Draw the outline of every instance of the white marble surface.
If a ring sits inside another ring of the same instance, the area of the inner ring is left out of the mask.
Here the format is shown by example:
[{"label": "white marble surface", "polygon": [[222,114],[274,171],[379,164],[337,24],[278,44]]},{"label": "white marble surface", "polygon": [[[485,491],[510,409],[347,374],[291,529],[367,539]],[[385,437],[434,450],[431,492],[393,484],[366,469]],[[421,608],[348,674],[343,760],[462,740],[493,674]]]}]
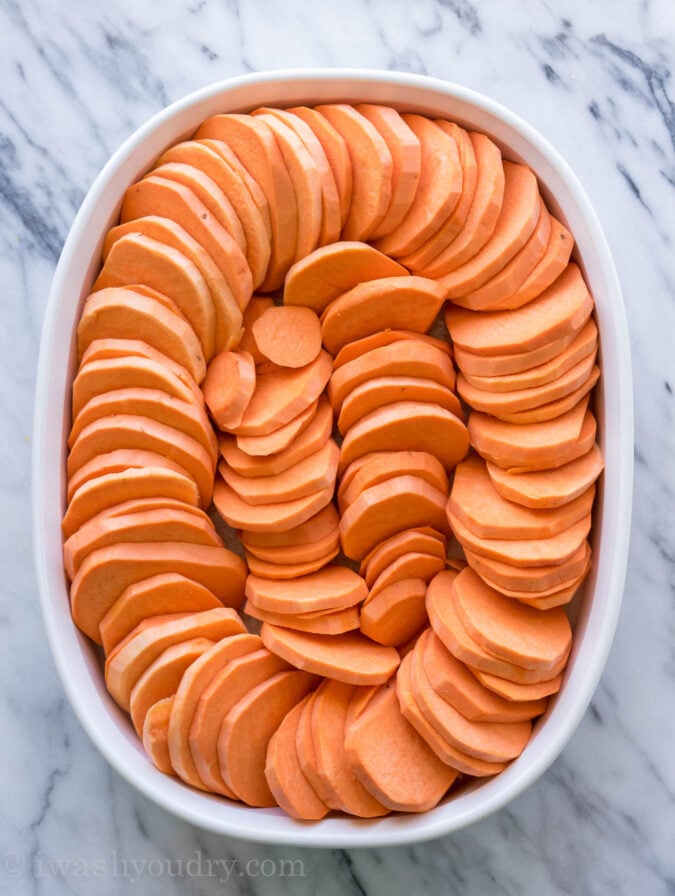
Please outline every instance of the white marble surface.
[{"label": "white marble surface", "polygon": [[[3,766],[0,778],[0,892],[11,894],[221,893],[423,893],[501,894],[661,896],[675,893],[675,650],[673,531],[675,431],[673,420],[675,305],[675,84],[675,10],[671,0],[558,0],[219,0],[105,0],[0,0],[0,272],[3,289],[0,343],[2,529],[0,560],[4,581],[0,611],[0,723]],[[29,508],[32,393],[42,314],[60,248],[83,195],[108,156],[139,124],[166,104],[205,83],[250,70],[326,65],[397,69],[429,74],[468,85],[512,107],[553,142],[576,170],[594,202],[615,256],[625,294],[633,353],[636,401],[636,481],[632,544],[623,611],[611,656],[591,707],[562,756],[542,779],[505,810],[451,837],[409,848],[320,852],[268,847],[210,836],[167,815],[127,786],[98,754],[73,716],[57,678],[41,621],[32,567]]]}]

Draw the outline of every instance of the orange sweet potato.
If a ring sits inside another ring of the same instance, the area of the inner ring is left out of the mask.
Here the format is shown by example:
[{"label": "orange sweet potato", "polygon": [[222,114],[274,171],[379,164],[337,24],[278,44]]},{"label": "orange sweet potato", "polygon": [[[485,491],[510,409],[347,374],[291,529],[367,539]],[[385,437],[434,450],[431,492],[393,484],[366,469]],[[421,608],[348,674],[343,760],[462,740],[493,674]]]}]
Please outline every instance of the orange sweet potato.
[{"label": "orange sweet potato", "polygon": [[245,351],[228,351],[216,354],[209,364],[202,386],[205,401],[213,418],[221,430],[233,430],[239,426],[256,387],[256,376],[254,359],[250,353]]},{"label": "orange sweet potato", "polygon": [[360,618],[360,628],[363,634],[380,644],[397,647],[407,642],[419,632],[428,622],[425,605],[426,583],[424,579],[411,576],[384,587],[362,607]]}]

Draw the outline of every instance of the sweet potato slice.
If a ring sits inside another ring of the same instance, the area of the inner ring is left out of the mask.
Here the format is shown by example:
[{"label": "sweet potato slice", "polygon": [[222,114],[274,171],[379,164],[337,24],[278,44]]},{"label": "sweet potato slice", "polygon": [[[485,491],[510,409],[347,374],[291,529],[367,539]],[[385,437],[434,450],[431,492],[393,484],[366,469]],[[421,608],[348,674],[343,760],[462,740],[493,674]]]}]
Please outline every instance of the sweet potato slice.
[{"label": "sweet potato slice", "polygon": [[69,504],[75,493],[82,485],[96,478],[130,469],[141,469],[149,467],[170,470],[184,476],[188,475],[185,469],[178,463],[155,452],[130,449],[118,449],[108,453],[97,455],[78,469],[76,473],[68,479],[66,498]]},{"label": "sweet potato slice", "polygon": [[352,179],[353,185],[350,209],[341,234],[344,240],[366,240],[370,238],[384,217],[391,202],[392,192],[393,160],[387,144],[372,123],[348,104],[325,104],[314,107],[344,137],[352,165]]},{"label": "sweet potato slice", "polygon": [[244,240],[243,247],[252,276],[254,290],[262,283],[269,259],[270,249],[270,231],[268,202],[261,189],[240,164],[230,149],[220,141],[185,141],[170,147],[157,161],[160,166],[171,163],[189,165],[200,170],[212,180],[229,200],[240,222]]},{"label": "sweet potato slice", "polygon": [[391,684],[383,687],[348,729],[345,736],[345,754],[355,776],[382,804],[395,811],[424,812],[434,807],[443,797],[456,779],[457,773],[438,758],[401,712],[395,686]]},{"label": "sweet potato slice", "polygon": [[491,479],[497,491],[508,500],[530,508],[551,508],[567,504],[587,492],[602,472],[604,465],[603,456],[595,443],[589,452],[576,459],[556,468],[538,472],[519,473],[503,469],[495,464],[488,462],[487,469]]},{"label": "sweet potato slice", "polygon": [[534,700],[513,702],[501,697],[481,684],[474,674],[461,662],[455,658],[431,628],[420,644],[424,671],[434,691],[467,719],[471,721],[498,722],[518,722],[533,719],[545,711],[547,704],[545,697]]},{"label": "sweet potato slice", "polygon": [[[576,456],[580,444],[586,448],[582,453],[586,453],[595,439],[595,419],[585,398],[562,416],[552,420],[526,425],[517,425],[502,421],[487,414],[472,412],[467,423],[473,446],[483,457],[505,469],[524,467],[547,469],[567,463],[572,453]],[[584,445],[590,436],[590,445]]]},{"label": "sweet potato slice", "polygon": [[100,643],[99,624],[110,608],[128,586],[151,576],[166,572],[180,573],[202,584],[227,606],[239,606],[243,599],[246,570],[243,560],[226,548],[174,542],[154,543],[118,544],[98,549],[90,554],[81,565],[71,585],[71,611],[76,625],[96,642]]},{"label": "sweet potato slice", "polygon": [[435,404],[415,401],[401,401],[390,404],[371,412],[359,420],[348,432],[342,442],[339,471],[343,471],[354,459],[370,452],[386,450],[394,444],[401,451],[422,451],[434,455],[449,472],[465,456],[469,448],[468,430],[462,421],[449,411]]},{"label": "sweet potato slice", "polygon": [[447,532],[447,523],[444,518],[446,499],[445,494],[418,477],[405,475],[389,479],[366,490],[355,500],[344,514],[340,522],[341,539],[344,553],[352,559],[362,560],[370,550],[386,538],[406,529],[429,525]]},{"label": "sweet potato slice", "polygon": [[117,414],[150,417],[160,423],[174,427],[200,443],[207,451],[213,462],[218,459],[217,441],[209,420],[202,406],[194,401],[184,401],[159,390],[140,388],[123,388],[98,394],[88,401],[78,415],[69,434],[68,445],[72,446],[84,429],[96,420]]},{"label": "sweet potato slice", "polygon": [[445,560],[446,554],[445,536],[428,527],[422,529],[412,529],[404,531],[388,538],[379,545],[363,560],[361,572],[365,579],[369,588],[381,572],[392,562],[405,553],[413,551],[423,552]]},{"label": "sweet potato slice", "polygon": [[517,757],[522,751],[530,738],[532,726],[529,720],[517,722],[480,722],[467,719],[433,689],[426,674],[422,660],[423,650],[415,650],[412,655],[411,674],[411,682],[414,699],[423,715],[444,738],[457,749],[474,757],[489,762],[507,762]]},{"label": "sweet potato slice", "polygon": [[313,746],[313,763],[316,776],[321,779],[323,792],[328,794],[327,805],[358,817],[377,817],[387,814],[387,809],[368,792],[353,774],[346,758],[345,751],[346,719],[354,689],[352,685],[332,680],[325,680],[317,691],[311,705],[311,734]]},{"label": "sweet potato slice", "polygon": [[400,401],[417,401],[436,404],[446,409],[462,420],[464,412],[456,395],[445,386],[432,380],[419,377],[377,377],[362,383],[349,393],[342,405],[337,423],[339,431],[344,435],[355,423],[374,410],[385,405]]},{"label": "sweet potato slice", "polygon": [[[217,747],[219,731],[223,720],[231,708],[254,687],[279,672],[289,668],[287,664],[262,647],[258,638],[254,641],[249,639],[242,650],[241,646],[227,651],[224,664],[206,684],[193,708],[192,716],[187,734],[187,741],[197,774],[207,788],[221,794],[232,796],[232,790],[224,783],[220,770]],[[189,713],[184,713],[186,722]],[[192,697],[190,704],[195,704]]]},{"label": "sweet potato slice", "polygon": [[253,635],[248,635],[238,614],[232,609],[222,607],[190,614],[179,614],[147,618],[112,650],[105,663],[105,679],[108,690],[120,707],[128,711],[131,692],[135,684],[143,673],[168,647],[195,638],[205,638],[215,642],[234,636],[256,639]]},{"label": "sweet potato slice", "polygon": [[125,193],[120,214],[120,223],[124,224],[133,220],[153,215],[173,220],[201,245],[214,261],[227,281],[240,309],[244,307],[253,290],[251,273],[245,256],[236,240],[220,223],[189,187],[178,181],[152,173],[129,187]]},{"label": "sweet potato slice", "polygon": [[314,361],[304,367],[296,369],[284,369],[258,377],[254,394],[237,429],[237,436],[265,436],[286,424],[305,410],[318,399],[330,376],[332,367],[331,357],[323,350]]},{"label": "sweet potato slice", "polygon": [[85,558],[94,551],[107,546],[122,543],[164,542],[169,541],[216,546],[223,545],[209,518],[202,519],[188,512],[160,509],[89,521],[65,541],[63,549],[66,573],[72,580]]},{"label": "sweet potato slice", "polygon": [[243,611],[259,621],[300,631],[329,635],[336,635],[355,630],[359,628],[359,615],[358,610],[355,606],[341,609],[317,613],[302,614],[274,613],[262,610],[252,605],[247,601]]},{"label": "sweet potato slice", "polygon": [[349,632],[334,636],[295,631],[263,622],[260,635],[266,647],[296,667],[312,673],[352,684],[366,685],[383,683],[394,673],[399,663],[399,655],[395,649],[377,644],[356,632]]},{"label": "sweet potato slice", "polygon": [[453,211],[461,195],[463,174],[457,145],[453,137],[433,121],[421,115],[413,114],[402,114],[402,119],[418,139],[421,153],[420,177],[411,205],[400,224],[375,242],[376,248],[388,255],[398,257],[409,255],[421,246],[434,234]]},{"label": "sweet potato slice", "polygon": [[383,590],[398,582],[408,579],[420,579],[427,582],[440,571],[445,568],[445,559],[433,554],[429,554],[419,551],[410,551],[401,555],[394,560],[378,575],[370,589],[367,605]]},{"label": "sweet potato slice", "polygon": [[360,616],[360,629],[365,636],[380,644],[397,647],[407,642],[429,623],[425,607],[426,581],[422,578],[409,577],[398,581],[383,588],[363,606]]},{"label": "sweet potato slice", "polygon": [[420,277],[405,276],[371,280],[360,284],[332,301],[322,314],[321,325],[323,343],[333,356],[348,343],[386,328],[403,328],[416,332],[425,333],[431,326],[443,304],[444,292],[437,282]]},{"label": "sweet potato slice", "polygon": [[296,745],[296,736],[300,717],[311,695],[307,696],[289,711],[269,741],[265,765],[265,778],[275,800],[289,816],[303,820],[320,820],[328,813],[329,807],[321,800],[304,773],[299,761]]},{"label": "sweet potato slice", "polygon": [[[192,664],[183,676],[175,695],[168,730],[168,745],[172,766],[181,779],[197,789],[205,790],[209,789],[199,775],[190,747],[189,735],[196,708],[203,693],[215,676],[233,659],[248,654],[257,649],[260,640],[255,636],[245,634],[221,639]],[[218,790],[232,799],[234,793],[226,784]]]},{"label": "sweet potato slice", "polygon": [[363,490],[395,476],[408,475],[418,476],[440,491],[447,493],[449,489],[448,477],[442,464],[433,454],[421,451],[388,451],[363,455],[363,462],[359,464],[360,458],[353,462],[349,469],[358,463],[358,471],[352,476],[342,478],[347,484],[345,488],[341,486],[338,492],[339,505],[343,511],[360,495]]},{"label": "sweet potato slice", "polygon": [[453,210],[434,233],[414,252],[402,257],[400,261],[413,272],[418,272],[452,242],[462,229],[468,217],[475,194],[478,177],[478,169],[476,157],[471,139],[467,132],[454,123],[437,118],[434,123],[453,138],[457,146],[462,173],[461,194]]},{"label": "sweet potato slice", "polygon": [[321,324],[313,309],[300,306],[275,306],[265,311],[253,324],[252,330],[255,341],[261,353],[270,361],[282,367],[299,368],[312,363],[317,357],[321,349]]},{"label": "sweet potato slice", "polygon": [[171,710],[173,703],[173,696],[169,696],[152,705],[146,714],[142,735],[142,740],[145,751],[157,769],[165,774],[173,776],[175,773],[171,764],[168,749],[168,727]]},{"label": "sweet potato slice", "polygon": [[411,340],[433,346],[451,358],[451,348],[447,341],[426,334],[418,333],[409,330],[391,329],[384,329],[346,344],[335,356],[333,366],[334,370],[348,362],[374,349],[389,345],[395,342],[406,340]]},{"label": "sweet potato slice", "polygon": [[251,603],[260,609],[278,613],[305,613],[341,609],[355,605],[367,597],[367,589],[361,577],[347,567],[331,565],[316,573],[299,579],[290,590],[285,582],[262,579],[256,576],[249,576],[246,583],[246,596]]},{"label": "sweet potato slice", "polygon": [[460,773],[477,777],[487,777],[498,773],[506,767],[506,762],[488,762],[469,755],[457,749],[445,739],[441,733],[430,723],[420,710],[414,698],[411,677],[412,665],[415,660],[414,650],[405,656],[398,671],[396,685],[398,702],[403,715],[441,761],[446,765]]},{"label": "sweet potato slice", "polygon": [[199,494],[195,482],[188,476],[169,469],[154,467],[130,468],[96,477],[83,483],[72,495],[62,521],[62,528],[65,539],[69,537],[90,519],[105,509],[126,501],[138,498],[171,498],[188,505],[198,506]]},{"label": "sweet potato slice", "polygon": [[240,475],[252,478],[278,475],[318,451],[329,440],[332,430],[333,418],[331,406],[326,397],[320,397],[316,412],[308,424],[286,448],[272,455],[255,457],[238,448],[235,437],[224,435],[219,438],[220,451],[228,466]]},{"label": "sweet potato slice", "polygon": [[318,412],[320,399],[316,399],[296,416],[286,423],[266,435],[246,436],[236,434],[236,445],[239,450],[256,460],[261,459],[266,460],[271,457],[276,457],[291,447],[311,424],[314,420]]},{"label": "sweet potato slice", "polygon": [[535,299],[519,309],[511,311],[489,311],[479,315],[469,310],[447,305],[445,319],[453,342],[465,349],[480,355],[495,355],[513,352],[515,345],[520,352],[532,350],[565,336],[572,330],[576,332],[587,320],[592,309],[593,302],[578,266],[571,262],[558,279]]},{"label": "sweet potato slice", "polygon": [[143,673],[134,685],[131,693],[129,710],[134,728],[140,737],[142,734],[146,715],[150,707],[160,700],[175,695],[183,675],[190,665],[213,646],[214,642],[206,638],[194,638],[167,648]]},{"label": "sweet potato slice", "polygon": [[227,144],[260,187],[268,200],[272,234],[270,260],[265,279],[261,287],[265,291],[271,291],[279,288],[288,269],[294,260],[297,240],[298,211],[294,187],[279,147],[273,133],[267,125],[253,116],[241,114],[214,115],[202,123],[195,135],[195,139],[215,139]]},{"label": "sweet potato slice", "polygon": [[500,213],[492,233],[480,250],[461,266],[442,271],[436,270],[436,275],[446,290],[446,297],[453,299],[478,289],[505,267],[526,244],[535,230],[542,208],[536,177],[528,166],[504,161],[504,191]]},{"label": "sweet potato slice", "polygon": [[173,220],[155,215],[151,215],[121,224],[109,230],[104,240],[103,257],[105,262],[114,244],[125,235],[139,233],[156,240],[180,252],[197,267],[208,287],[214,307],[215,317],[215,349],[219,351],[230,348],[237,342],[241,331],[242,315],[239,305],[228,281],[205,249],[178,224]]},{"label": "sweet potato slice", "polygon": [[537,265],[512,295],[505,296],[493,306],[495,310],[517,309],[535,298],[552,284],[562,273],[569,262],[574,243],[573,237],[561,222],[551,216],[551,231],[545,253]]},{"label": "sweet potato slice", "polygon": [[307,521],[331,501],[333,494],[333,485],[306,496],[289,501],[258,505],[251,505],[245,501],[218,476],[214,488],[213,501],[219,513],[228,524],[234,528],[258,532],[286,531]]},{"label": "sweet potato slice", "polygon": [[464,378],[470,386],[483,391],[502,392],[509,392],[541,386],[553,382],[583,360],[594,354],[597,347],[597,327],[590,318],[576,337],[559,355],[541,365],[534,366],[522,372],[484,377],[462,372]]},{"label": "sweet potato slice", "polygon": [[472,144],[477,165],[477,182],[470,209],[462,227],[450,244],[445,246],[435,257],[417,270],[425,276],[434,277],[442,276],[458,268],[476,255],[486,243],[494,231],[501,211],[505,187],[505,174],[500,150],[485,134],[470,132],[469,136]]},{"label": "sweet potato slice", "polygon": [[115,242],[94,285],[94,291],[142,283],[169,297],[186,317],[199,339],[206,359],[211,358],[215,349],[215,310],[211,294],[199,268],[181,252],[157,240],[138,233],[129,233]]},{"label": "sweet potato slice", "polygon": [[502,497],[493,484],[484,462],[476,454],[472,454],[457,466],[449,499],[449,511],[479,538],[510,540],[548,538],[558,534],[589,514],[592,509],[595,490],[593,485],[571,502],[554,508],[527,508]]},{"label": "sweet potato slice", "polygon": [[449,356],[434,345],[418,340],[407,340],[403,339],[372,349],[345,363],[333,372],[328,387],[328,394],[334,410],[338,413],[344,400],[356,387],[373,378],[387,376],[415,376],[433,380],[452,390],[455,385],[455,372]]},{"label": "sweet potato slice", "polygon": [[418,189],[422,168],[422,153],[419,139],[397,110],[389,106],[365,103],[354,105],[355,110],[369,120],[375,127],[383,138],[392,156],[392,193],[389,207],[380,223],[371,235],[370,239],[375,240],[386,236],[397,228],[410,211]]},{"label": "sweet potato slice", "polygon": [[281,565],[291,563],[301,563],[325,557],[327,553],[339,547],[339,530],[336,522],[335,528],[325,536],[314,541],[301,544],[293,544],[286,546],[262,546],[249,543],[245,533],[242,533],[242,541],[248,553],[262,560]]},{"label": "sweet potato slice", "polygon": [[308,307],[319,315],[337,298],[363,282],[407,275],[406,269],[368,244],[357,241],[341,241],[317,250],[294,264],[289,270],[284,287],[284,304],[291,306],[298,305]]},{"label": "sweet potato slice", "polygon": [[561,588],[576,579],[587,567],[590,557],[590,547],[585,540],[569,559],[560,564],[534,567],[517,567],[512,564],[485,557],[465,548],[465,555],[470,566],[493,587],[499,589],[503,587],[521,591],[538,592],[553,588]]},{"label": "sweet potato slice", "polygon": [[525,684],[510,681],[474,668],[469,667],[476,678],[487,688],[502,697],[515,703],[541,699],[558,692],[562,683],[562,674],[543,682]]},{"label": "sweet potato slice", "polygon": [[286,715],[315,687],[317,680],[315,676],[301,671],[284,671],[273,676],[255,687],[232,707],[224,718],[218,740],[218,751],[221,773],[226,783],[242,801],[251,806],[274,806],[276,802],[265,777],[265,764],[269,742]]},{"label": "sweet potato slice", "polygon": [[454,581],[453,588],[457,613],[470,637],[483,648],[497,657],[527,669],[549,670],[558,665],[568,655],[572,640],[572,632],[565,612],[560,608],[548,610],[537,610],[507,598],[488,586],[471,568],[465,568]]},{"label": "sweet potato slice", "polygon": [[329,439],[318,451],[293,466],[274,476],[253,478],[244,476],[235,472],[222,461],[219,465],[219,472],[225,482],[247,503],[256,505],[287,501],[307,496],[321,489],[334,486],[340,450],[334,440]]},{"label": "sweet potato slice", "polygon": [[[579,387],[554,400],[529,408],[509,411],[499,410],[499,419],[519,425],[542,422],[555,419],[569,410],[590,393],[600,377],[600,369],[598,365],[593,365],[589,374]],[[572,369],[576,371],[582,364]],[[571,371],[564,376],[571,376]]]},{"label": "sweet potato slice", "polygon": [[342,225],[342,216],[341,201],[335,177],[322,144],[310,126],[298,116],[286,110],[265,107],[263,111],[277,118],[293,131],[302,142],[309,154],[319,179],[322,215],[318,242],[319,246],[335,243],[339,238]]},{"label": "sweet potato slice", "polygon": [[318,571],[336,557],[339,552],[339,542],[331,549],[326,551],[324,555],[305,562],[279,564],[275,562],[261,560],[254,555],[247,554],[246,558],[251,574],[264,578],[274,579],[293,580]]},{"label": "sweet potato slice", "polygon": [[239,426],[252,397],[256,384],[256,375],[254,359],[248,351],[228,351],[217,354],[210,362],[202,385],[205,401],[214,420],[221,430],[232,430]]},{"label": "sweet potato slice", "polygon": [[138,339],[149,344],[154,348],[188,370],[196,383],[200,383],[205,375],[206,365],[202,348],[193,328],[177,309],[173,311],[163,303],[136,290],[112,288],[91,294],[86,300],[77,330],[78,352],[81,356],[93,341],[104,338],[129,339]]},{"label": "sweet potato slice", "polygon": [[68,475],[70,476],[96,455],[120,448],[132,448],[155,451],[180,463],[197,484],[202,507],[210,506],[213,486],[213,463],[207,449],[201,444],[176,428],[158,422],[149,417],[121,414],[112,417],[96,420],[83,429],[73,445],[68,456]]},{"label": "sweet potato slice", "polygon": [[453,584],[454,574],[447,572],[440,572],[430,583],[427,590],[427,611],[434,631],[449,651],[459,660],[474,668],[523,684],[537,683],[556,677],[563,671],[567,658],[566,654],[557,666],[544,670],[527,669],[497,657],[485,650],[469,636],[457,612]]},{"label": "sweet potato slice", "polygon": [[137,582],[126,588],[104,616],[99,626],[101,641],[106,655],[143,620],[158,615],[173,613],[191,613],[221,607],[222,603],[208,589],[196,582],[176,573],[164,573]]},{"label": "sweet potato slice", "polygon": [[578,334],[585,322],[577,328],[571,330],[565,336],[530,351],[520,351],[489,356],[476,354],[465,350],[458,346],[453,346],[455,358],[460,369],[466,374],[490,377],[519,373],[548,362],[557,356],[568,347]]},{"label": "sweet potato slice", "polygon": [[511,259],[485,282],[471,290],[453,298],[455,304],[475,310],[488,310],[503,307],[505,301],[512,305],[509,300],[517,288],[536,267],[545,255],[550,239],[552,220],[543,201],[540,197],[539,202],[539,213],[536,226],[525,244],[515,253]]},{"label": "sweet potato slice", "polygon": [[297,235],[294,261],[301,259],[317,248],[320,243],[323,220],[322,180],[314,158],[296,131],[283,119],[263,107],[254,111],[252,115],[265,124],[273,133],[294,188],[298,216]]},{"label": "sweet potato slice", "polygon": [[252,546],[281,547],[311,543],[320,539],[335,531],[339,524],[339,517],[334,506],[330,500],[326,505],[302,523],[283,531],[279,530],[263,531],[248,531],[242,532],[242,542],[250,550]]}]

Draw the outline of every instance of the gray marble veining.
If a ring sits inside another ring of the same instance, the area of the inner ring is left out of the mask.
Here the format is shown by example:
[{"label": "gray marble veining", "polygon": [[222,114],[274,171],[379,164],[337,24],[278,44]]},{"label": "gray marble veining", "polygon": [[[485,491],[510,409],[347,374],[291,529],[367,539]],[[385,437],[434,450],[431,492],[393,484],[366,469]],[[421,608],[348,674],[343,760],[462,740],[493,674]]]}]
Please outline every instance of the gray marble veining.
[{"label": "gray marble veining", "polygon": [[[424,893],[658,896],[675,893],[675,727],[672,698],[675,681],[674,469],[675,199],[675,8],[670,0],[625,0],[621,3],[535,0],[317,0],[189,0],[163,4],[142,0],[74,1],[0,0],[0,263],[4,301],[0,335],[3,515],[0,560],[4,583],[0,614],[0,710],[3,768],[0,778],[0,891],[12,894],[158,893]],[[202,84],[243,72],[297,66],[361,66],[423,73],[463,83],[503,102],[534,125],[559,149],[580,177],[600,217],[619,269],[631,331],[636,397],[636,477],[632,543],[623,611],[610,659],[590,709],[562,756],[542,778],[504,811],[448,838],[407,848],[334,851],[268,847],[215,837],[171,817],[131,789],[96,752],[71,712],[55,672],[40,617],[31,560],[29,490],[32,393],[41,322],[53,269],[74,214],[93,178],[119,143],[151,114]]]}]

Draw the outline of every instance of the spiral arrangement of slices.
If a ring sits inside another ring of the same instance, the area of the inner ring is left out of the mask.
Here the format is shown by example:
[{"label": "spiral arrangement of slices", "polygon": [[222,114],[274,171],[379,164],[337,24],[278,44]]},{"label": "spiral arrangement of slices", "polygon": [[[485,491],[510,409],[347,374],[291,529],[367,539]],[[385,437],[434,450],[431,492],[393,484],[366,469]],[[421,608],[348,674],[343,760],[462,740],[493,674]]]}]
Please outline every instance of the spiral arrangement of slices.
[{"label": "spiral arrangement of slices", "polygon": [[573,236],[549,211],[530,168],[505,158],[490,137],[448,121],[371,104],[328,104],[212,116],[187,140],[170,147],[122,198],[119,222],[105,236],[101,269],[79,319],[63,527],[73,622],[103,650],[106,686],[130,720],[156,768],[199,790],[257,807],[279,806],[293,817],[316,821],[332,811],[363,817],[428,810],[468,778],[496,775],[525,749],[535,721],[560,686],[573,637],[565,609],[591,567],[589,536],[596,481],[603,468],[590,396],[599,375],[593,301],[573,254]]}]

